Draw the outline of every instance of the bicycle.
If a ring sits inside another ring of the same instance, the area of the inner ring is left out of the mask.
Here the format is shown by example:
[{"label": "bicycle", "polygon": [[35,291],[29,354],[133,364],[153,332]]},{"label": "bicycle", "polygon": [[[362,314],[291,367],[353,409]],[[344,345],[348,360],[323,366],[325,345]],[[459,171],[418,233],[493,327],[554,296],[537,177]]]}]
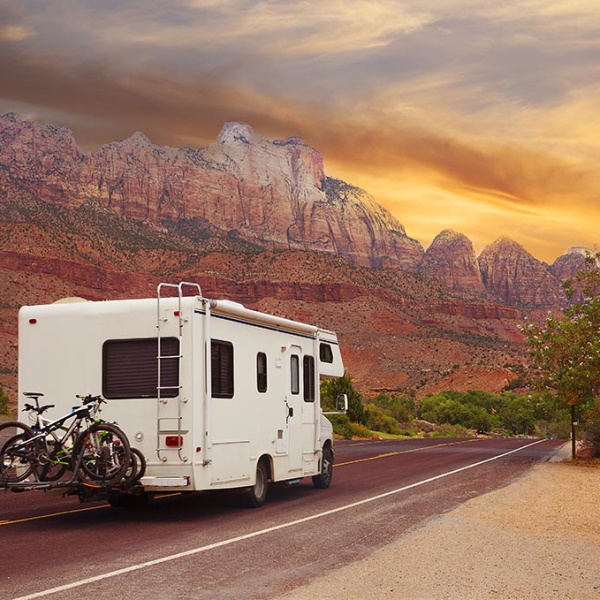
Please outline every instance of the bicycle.
[{"label": "bicycle", "polygon": [[0,428],[0,432],[13,427],[16,432],[0,447],[0,486],[6,487],[23,481],[33,475],[37,483],[55,482],[70,468],[73,472],[73,477],[69,484],[78,480],[82,483],[110,486],[118,483],[126,474],[131,462],[131,451],[127,436],[115,425],[99,420],[96,416],[105,400],[98,396],[76,396],[82,400],[82,406],[73,408],[71,412],[53,421],[43,418],[43,413],[54,405],[39,406],[39,398],[44,395],[35,391],[24,394],[35,401],[35,406],[26,403],[25,410],[36,413],[34,428],[19,421],[5,423]]}]

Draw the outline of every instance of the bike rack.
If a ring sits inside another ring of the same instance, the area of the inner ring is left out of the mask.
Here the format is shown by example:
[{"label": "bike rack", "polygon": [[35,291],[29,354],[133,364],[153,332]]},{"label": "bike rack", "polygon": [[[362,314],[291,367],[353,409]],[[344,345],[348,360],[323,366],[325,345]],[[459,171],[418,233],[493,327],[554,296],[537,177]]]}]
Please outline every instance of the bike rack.
[{"label": "bike rack", "polygon": [[[0,489],[10,490],[17,492],[39,490],[46,490],[58,488],[70,488],[82,486],[91,487],[96,487],[91,484],[87,484],[78,480],[78,474],[83,458],[83,452],[79,457],[74,469],[71,479],[64,481],[53,481],[51,482],[40,480],[35,472],[36,481],[22,481],[10,483],[0,483]],[[105,489],[112,486],[97,486],[98,488]]]}]

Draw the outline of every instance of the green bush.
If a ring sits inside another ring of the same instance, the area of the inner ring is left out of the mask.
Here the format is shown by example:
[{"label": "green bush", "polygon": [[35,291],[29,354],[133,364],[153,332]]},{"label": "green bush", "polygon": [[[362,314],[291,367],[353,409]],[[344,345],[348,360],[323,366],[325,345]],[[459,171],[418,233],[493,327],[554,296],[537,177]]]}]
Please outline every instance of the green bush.
[{"label": "green bush", "polygon": [[536,421],[534,413],[534,408],[529,398],[514,396],[507,401],[500,411],[501,425],[514,434],[526,434],[530,433],[534,430]]},{"label": "green bush", "polygon": [[410,397],[398,396],[394,394],[390,396],[389,394],[381,393],[373,399],[372,403],[385,410],[399,423],[410,423],[416,418],[417,412],[417,407],[415,399]]},{"label": "green bush", "polygon": [[348,440],[352,439],[353,435],[352,425],[347,415],[328,415],[328,418],[332,424],[334,434],[340,435],[343,438]]},{"label": "green bush", "polygon": [[571,425],[570,418],[567,419],[551,421],[540,420],[535,423],[535,433],[540,437],[565,440],[570,438],[571,430]]},{"label": "green bush", "polygon": [[347,414],[350,420],[357,423],[366,424],[366,417],[361,395],[356,390],[353,385],[351,377],[347,373],[342,377],[325,380],[321,384],[321,402],[324,410],[335,410],[335,398],[340,394],[346,393],[348,397],[348,410]]},{"label": "green bush", "polygon": [[8,415],[9,413],[9,408],[8,404],[9,400],[8,396],[2,388],[0,386],[0,414],[3,415]]},{"label": "green bush", "polygon": [[595,456],[600,456],[600,423],[594,423],[589,425],[584,435],[584,439],[590,444],[593,449]]},{"label": "green bush", "polygon": [[432,436],[434,438],[467,438],[472,437],[466,428],[460,425],[442,424],[440,430],[433,433]]},{"label": "green bush", "polygon": [[393,434],[397,434],[399,430],[397,421],[389,413],[389,412],[371,403],[365,407],[366,421],[366,425],[372,430],[385,433]]},{"label": "green bush", "polygon": [[361,424],[357,423],[350,423],[350,425],[353,436],[364,438],[372,438],[372,431],[367,427]]}]

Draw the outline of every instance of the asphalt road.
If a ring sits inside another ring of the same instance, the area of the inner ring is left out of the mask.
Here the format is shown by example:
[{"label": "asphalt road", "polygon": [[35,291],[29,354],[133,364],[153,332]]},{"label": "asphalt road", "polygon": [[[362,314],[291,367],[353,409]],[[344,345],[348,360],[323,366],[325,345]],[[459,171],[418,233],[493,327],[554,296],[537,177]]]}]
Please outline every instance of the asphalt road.
[{"label": "asphalt road", "polygon": [[295,487],[271,486],[266,505],[256,510],[239,508],[236,495],[217,493],[177,494],[158,498],[142,510],[115,509],[104,503],[79,504],[78,500],[40,492],[0,493],[0,599],[45,598],[67,600],[88,597],[98,600],[125,598],[133,600],[216,600],[273,598],[340,565],[362,558],[430,517],[446,512],[464,501],[507,484],[536,463],[551,457],[561,442],[526,440],[416,440],[337,442],[333,485],[327,490],[315,490],[308,478]]}]

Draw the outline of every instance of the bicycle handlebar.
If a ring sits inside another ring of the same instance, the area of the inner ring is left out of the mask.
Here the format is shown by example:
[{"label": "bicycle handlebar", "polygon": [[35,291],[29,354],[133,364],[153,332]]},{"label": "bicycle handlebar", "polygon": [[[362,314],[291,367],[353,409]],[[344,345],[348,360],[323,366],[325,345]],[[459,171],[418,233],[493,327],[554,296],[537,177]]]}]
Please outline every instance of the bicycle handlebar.
[{"label": "bicycle handlebar", "polygon": [[104,403],[106,403],[106,399],[105,401],[100,395],[93,396],[89,394],[85,396],[80,395],[76,395],[77,398],[81,399],[83,404],[89,404],[95,402],[99,404]]}]

